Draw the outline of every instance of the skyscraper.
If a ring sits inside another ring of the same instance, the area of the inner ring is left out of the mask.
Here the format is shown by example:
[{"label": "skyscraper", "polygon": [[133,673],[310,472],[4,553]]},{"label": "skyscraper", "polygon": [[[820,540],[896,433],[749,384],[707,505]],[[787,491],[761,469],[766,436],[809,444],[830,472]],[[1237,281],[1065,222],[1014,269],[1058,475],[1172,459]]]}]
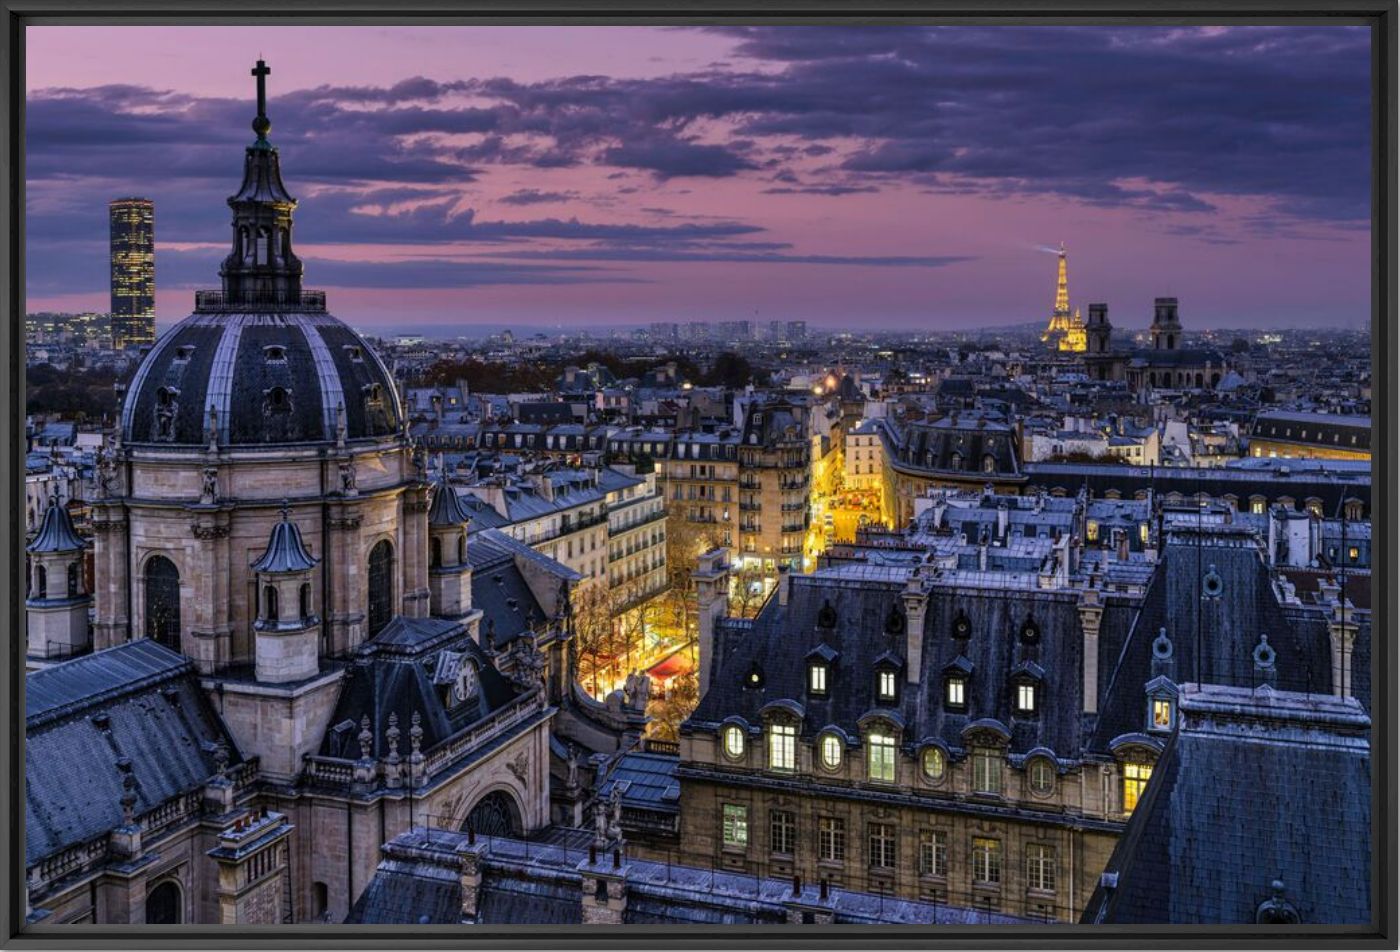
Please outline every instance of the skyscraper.
[{"label": "skyscraper", "polygon": [[151,200],[143,198],[120,198],[109,203],[110,225],[111,303],[113,346],[118,349],[152,343],[154,336],[154,206]]}]

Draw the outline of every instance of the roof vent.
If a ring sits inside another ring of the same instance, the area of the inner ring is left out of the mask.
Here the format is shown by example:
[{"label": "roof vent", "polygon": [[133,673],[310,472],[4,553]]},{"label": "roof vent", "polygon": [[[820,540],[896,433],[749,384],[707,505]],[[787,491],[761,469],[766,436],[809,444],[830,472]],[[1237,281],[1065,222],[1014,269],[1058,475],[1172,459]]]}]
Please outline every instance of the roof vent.
[{"label": "roof vent", "polygon": [[100,731],[107,732],[111,730],[110,715],[106,710],[94,712],[89,718],[91,723]]}]

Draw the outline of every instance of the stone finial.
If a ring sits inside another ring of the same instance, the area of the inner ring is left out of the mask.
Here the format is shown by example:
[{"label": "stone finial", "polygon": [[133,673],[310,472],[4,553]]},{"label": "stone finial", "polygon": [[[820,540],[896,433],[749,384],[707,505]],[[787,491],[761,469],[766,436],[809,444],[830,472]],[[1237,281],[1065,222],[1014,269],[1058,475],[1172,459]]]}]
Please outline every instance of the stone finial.
[{"label": "stone finial", "polygon": [[222,781],[226,779],[226,773],[228,765],[230,761],[230,751],[224,739],[220,738],[216,743],[213,752],[213,757],[216,769],[216,779]]},{"label": "stone finial", "polygon": [[396,712],[391,712],[388,718],[388,727],[386,731],[386,741],[389,753],[389,758],[394,762],[399,761],[398,748],[400,735],[400,731],[398,727],[398,718]]},{"label": "stone finial", "polygon": [[421,753],[420,749],[423,735],[423,729],[421,725],[421,714],[416,710],[412,713],[410,733],[411,756],[421,758]]},{"label": "stone finial", "polygon": [[345,406],[343,402],[339,402],[336,407],[335,428],[335,438],[337,448],[344,448],[346,441],[347,430]]},{"label": "stone finial", "polygon": [[358,738],[362,754],[362,759],[369,761],[372,757],[373,736],[370,728],[370,721],[368,715],[364,713],[361,720],[361,729],[359,733]]},{"label": "stone finial", "polygon": [[134,775],[132,762],[128,758],[123,758],[115,764],[122,776],[121,781],[123,792],[120,798],[123,820],[123,825],[128,827],[134,825],[134,808],[137,800],[136,787],[136,779]]}]

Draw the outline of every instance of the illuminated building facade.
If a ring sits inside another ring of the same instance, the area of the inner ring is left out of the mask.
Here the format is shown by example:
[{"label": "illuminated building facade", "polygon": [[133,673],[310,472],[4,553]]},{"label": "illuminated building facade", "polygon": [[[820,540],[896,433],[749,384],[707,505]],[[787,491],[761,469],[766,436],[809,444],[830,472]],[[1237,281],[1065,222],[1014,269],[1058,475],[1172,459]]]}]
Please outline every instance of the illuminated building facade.
[{"label": "illuminated building facade", "polygon": [[155,268],[154,249],[154,204],[149,198],[120,198],[109,203],[110,230],[111,304],[113,345],[117,350],[154,343]]},{"label": "illuminated building facade", "polygon": [[1068,292],[1066,253],[1062,242],[1058,252],[1057,289],[1054,307],[1046,330],[1042,335],[1042,341],[1055,347],[1058,351],[1082,353],[1088,349],[1085,327],[1079,312],[1071,309]]}]

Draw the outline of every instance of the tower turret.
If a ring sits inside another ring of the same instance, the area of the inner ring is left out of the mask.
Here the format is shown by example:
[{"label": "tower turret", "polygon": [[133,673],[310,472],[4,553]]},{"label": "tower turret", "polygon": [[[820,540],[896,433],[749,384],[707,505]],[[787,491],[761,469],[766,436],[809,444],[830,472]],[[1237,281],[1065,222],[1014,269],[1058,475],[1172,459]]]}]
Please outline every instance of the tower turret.
[{"label": "tower turret", "polygon": [[83,566],[86,546],[75,530],[68,512],[55,496],[51,498],[38,532],[26,548],[30,565],[29,588],[26,606],[28,636],[26,653],[33,658],[56,659],[86,652],[91,646],[88,612],[92,599],[85,585]]},{"label": "tower turret", "polygon": [[288,506],[284,500],[280,521],[274,525],[265,552],[250,566],[256,574],[257,616],[253,626],[255,639],[255,677],[259,682],[282,683],[302,680],[315,676],[319,671],[318,659],[320,619],[315,611],[311,571],[319,562],[306,550],[299,528],[291,521]]},{"label": "tower turret", "polygon": [[435,485],[428,512],[430,613],[434,617],[459,619],[471,612],[471,567],[467,557],[467,526],[469,515],[462,506],[456,492],[443,476]]}]

